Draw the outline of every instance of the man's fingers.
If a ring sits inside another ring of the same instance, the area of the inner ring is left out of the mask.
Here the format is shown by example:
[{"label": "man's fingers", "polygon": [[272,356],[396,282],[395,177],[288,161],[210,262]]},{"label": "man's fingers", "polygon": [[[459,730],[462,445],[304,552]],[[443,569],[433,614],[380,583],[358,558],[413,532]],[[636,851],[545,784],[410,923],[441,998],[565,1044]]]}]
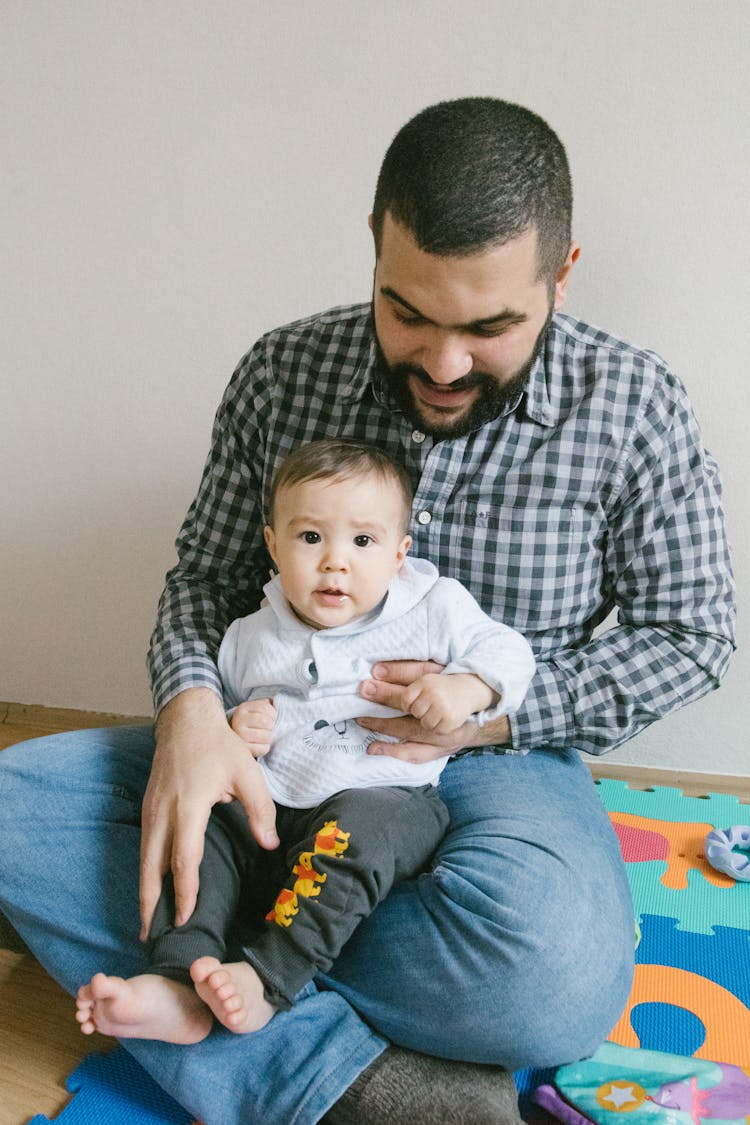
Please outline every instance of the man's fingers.
[{"label": "man's fingers", "polygon": [[384,705],[398,711],[408,711],[408,706],[404,701],[405,687],[373,679],[369,679],[362,682],[360,686],[360,693],[364,699]]},{"label": "man's fingers", "polygon": [[204,816],[183,814],[182,819],[178,820],[175,830],[170,863],[174,886],[175,904],[175,924],[179,926],[188,921],[195,908],[199,886],[199,868],[203,855],[205,834],[210,808]]},{"label": "man's fingers", "polygon": [[373,666],[372,673],[373,678],[378,681],[387,681],[392,684],[405,686],[424,675],[441,673],[444,666],[432,661],[415,661],[406,660],[402,661],[379,662]]},{"label": "man's fingers", "polygon": [[[420,721],[409,715],[391,718],[370,716],[357,718],[357,722],[363,727],[373,732],[376,737],[367,747],[367,754],[382,754],[399,758],[409,761],[425,761],[452,754],[468,745],[473,745],[466,736],[476,732],[476,727],[466,724],[446,734],[440,734],[437,729],[427,732]],[[398,740],[396,742],[380,741],[379,735]]]},{"label": "man's fingers", "polygon": [[373,666],[371,678],[361,682],[360,693],[364,698],[403,712],[408,712],[415,697],[419,694],[420,688],[416,683],[426,676],[437,675],[442,671],[443,666],[434,662],[408,661],[379,662]]},{"label": "man's fingers", "polygon": [[161,893],[164,874],[169,868],[169,859],[172,843],[171,834],[147,832],[145,819],[144,822],[141,847],[139,896],[141,923],[140,939],[145,941],[148,936],[156,906]]},{"label": "man's fingers", "polygon": [[237,796],[245,809],[252,833],[260,845],[267,850],[273,850],[279,846],[280,841],[276,831],[276,812],[274,803],[260,769],[256,765],[252,758],[238,783]]},{"label": "man's fingers", "polygon": [[368,754],[388,756],[414,764],[421,764],[446,755],[446,750],[432,745],[420,743],[398,742],[400,743],[371,743],[366,750]]},{"label": "man's fingers", "polygon": [[407,716],[390,718],[377,716],[365,716],[356,718],[357,723],[363,727],[372,731],[377,734],[382,734],[400,740],[407,740],[414,737],[421,727],[418,721],[409,715]]}]

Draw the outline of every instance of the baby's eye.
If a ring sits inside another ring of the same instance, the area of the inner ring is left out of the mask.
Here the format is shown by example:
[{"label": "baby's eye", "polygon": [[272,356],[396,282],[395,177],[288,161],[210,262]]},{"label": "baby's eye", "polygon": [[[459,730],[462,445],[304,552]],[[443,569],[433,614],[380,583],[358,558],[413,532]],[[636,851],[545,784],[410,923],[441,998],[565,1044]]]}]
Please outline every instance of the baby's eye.
[{"label": "baby's eye", "polygon": [[317,532],[311,531],[306,531],[302,533],[302,538],[305,543],[310,544],[316,544],[320,542],[320,536]]},{"label": "baby's eye", "polygon": [[358,547],[366,547],[372,542],[372,538],[369,535],[364,534],[354,537],[354,544]]}]

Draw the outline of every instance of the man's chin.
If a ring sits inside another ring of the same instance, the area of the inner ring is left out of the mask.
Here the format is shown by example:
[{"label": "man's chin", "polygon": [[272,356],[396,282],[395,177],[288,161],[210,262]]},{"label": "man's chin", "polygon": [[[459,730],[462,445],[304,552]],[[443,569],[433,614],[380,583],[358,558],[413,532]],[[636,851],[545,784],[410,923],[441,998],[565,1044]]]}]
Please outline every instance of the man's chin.
[{"label": "man's chin", "polygon": [[417,429],[436,439],[450,439],[464,436],[474,428],[471,419],[471,408],[461,410],[446,408],[433,408],[427,412],[415,405],[408,416]]},{"label": "man's chin", "polygon": [[411,423],[415,428],[436,440],[450,440],[460,438],[465,436],[496,416],[500,411],[497,403],[490,405],[483,397],[463,407],[439,407],[421,403],[409,392],[404,390],[403,386],[397,389],[393,388],[402,410]]}]

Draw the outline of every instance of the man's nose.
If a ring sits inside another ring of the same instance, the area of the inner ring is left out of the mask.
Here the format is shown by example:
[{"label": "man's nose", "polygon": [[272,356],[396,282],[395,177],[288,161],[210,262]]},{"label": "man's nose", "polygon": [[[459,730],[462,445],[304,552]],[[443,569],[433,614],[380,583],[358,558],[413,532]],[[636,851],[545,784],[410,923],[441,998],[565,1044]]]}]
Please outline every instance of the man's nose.
[{"label": "man's nose", "polygon": [[436,384],[447,385],[469,374],[472,370],[474,361],[468,341],[461,335],[452,333],[438,336],[428,342],[423,349],[421,357],[421,365],[424,370]]}]

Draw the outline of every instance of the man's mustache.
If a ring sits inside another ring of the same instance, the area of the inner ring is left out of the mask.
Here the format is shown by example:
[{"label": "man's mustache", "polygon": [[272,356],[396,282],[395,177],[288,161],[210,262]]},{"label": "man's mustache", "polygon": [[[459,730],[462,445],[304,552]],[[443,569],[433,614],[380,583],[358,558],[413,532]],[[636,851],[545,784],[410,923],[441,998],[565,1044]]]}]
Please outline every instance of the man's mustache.
[{"label": "man's mustache", "polygon": [[492,376],[484,372],[473,372],[468,375],[454,380],[448,384],[435,382],[424,369],[414,365],[406,364],[397,364],[390,368],[390,375],[398,377],[412,375],[428,386],[434,387],[440,390],[462,391],[495,384]]}]

